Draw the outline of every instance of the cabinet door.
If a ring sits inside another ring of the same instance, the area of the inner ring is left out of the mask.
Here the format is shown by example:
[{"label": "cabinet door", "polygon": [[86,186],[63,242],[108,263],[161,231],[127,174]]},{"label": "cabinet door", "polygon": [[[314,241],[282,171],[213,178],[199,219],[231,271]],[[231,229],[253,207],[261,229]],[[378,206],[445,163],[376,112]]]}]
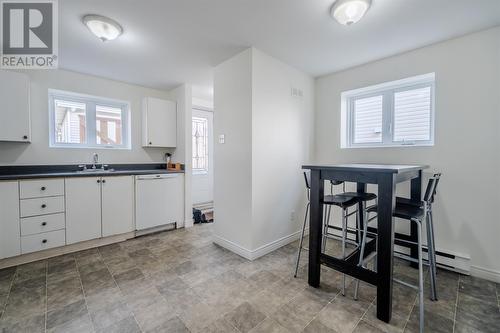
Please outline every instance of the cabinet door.
[{"label": "cabinet door", "polygon": [[18,181],[12,181],[10,182],[0,182],[0,259],[8,257],[15,256],[20,254],[20,230],[19,207],[19,202]]},{"label": "cabinet door", "polygon": [[102,179],[102,233],[103,237],[130,232],[134,230],[133,216],[134,198],[133,176],[117,176],[115,177],[107,177]]},{"label": "cabinet door", "polygon": [[176,147],[177,125],[177,116],[176,103],[171,101],[154,98],[146,98],[144,105],[145,109],[145,114],[143,117],[143,121],[145,121],[145,133],[143,145],[149,147]]},{"label": "cabinet door", "polygon": [[99,177],[65,178],[66,202],[66,243],[70,244],[92,239],[100,238],[102,236],[101,223],[101,180]]},{"label": "cabinet door", "polygon": [[0,70],[0,99],[1,103],[0,112],[0,141],[30,142],[30,112],[29,80],[28,76],[24,74]]}]

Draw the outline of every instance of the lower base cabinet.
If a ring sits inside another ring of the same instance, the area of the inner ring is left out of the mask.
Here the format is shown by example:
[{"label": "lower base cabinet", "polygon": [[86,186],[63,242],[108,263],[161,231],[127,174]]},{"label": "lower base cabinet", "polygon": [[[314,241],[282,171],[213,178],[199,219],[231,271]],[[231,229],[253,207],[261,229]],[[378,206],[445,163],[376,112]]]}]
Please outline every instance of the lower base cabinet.
[{"label": "lower base cabinet", "polygon": [[66,202],[66,243],[71,244],[83,241],[99,238],[102,236],[101,221],[101,186],[100,177],[75,177],[75,178],[65,178]]},{"label": "lower base cabinet", "polygon": [[101,206],[102,210],[102,236],[104,237],[121,234],[133,231],[135,229],[133,217],[134,201],[134,179],[130,176],[116,176],[112,177],[103,177],[101,182],[102,186],[102,202]]},{"label": "lower base cabinet", "polygon": [[15,256],[21,254],[20,241],[20,233],[19,190],[17,181],[2,181],[0,184],[0,259]]},{"label": "lower base cabinet", "polygon": [[109,177],[93,177],[71,178],[66,178],[66,243],[70,244],[93,239],[126,233],[134,230],[133,212],[134,206],[134,184],[132,176],[111,176]]}]

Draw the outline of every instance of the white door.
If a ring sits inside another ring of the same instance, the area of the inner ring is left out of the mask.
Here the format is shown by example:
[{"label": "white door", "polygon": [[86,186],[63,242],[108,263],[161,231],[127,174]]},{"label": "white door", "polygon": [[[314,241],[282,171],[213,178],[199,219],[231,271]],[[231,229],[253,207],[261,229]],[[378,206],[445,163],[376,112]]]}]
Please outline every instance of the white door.
[{"label": "white door", "polygon": [[19,203],[18,181],[10,181],[8,182],[0,182],[0,259],[18,255],[20,254],[20,236]]},{"label": "white door", "polygon": [[115,176],[111,177],[102,177],[102,235],[103,237],[130,232],[134,230],[133,218],[134,196],[133,176]]},{"label": "white door", "polygon": [[102,237],[101,222],[101,177],[75,177],[75,178],[65,178],[66,202],[66,243],[70,244]]},{"label": "white door", "polygon": [[192,109],[192,152],[193,156],[192,167],[192,196],[193,204],[209,203],[213,201],[213,116],[213,112],[197,109]]},{"label": "white door", "polygon": [[1,103],[0,112],[0,141],[8,141],[31,142],[30,131],[30,107],[29,84],[29,79],[27,75],[8,71],[0,70],[0,99]]}]

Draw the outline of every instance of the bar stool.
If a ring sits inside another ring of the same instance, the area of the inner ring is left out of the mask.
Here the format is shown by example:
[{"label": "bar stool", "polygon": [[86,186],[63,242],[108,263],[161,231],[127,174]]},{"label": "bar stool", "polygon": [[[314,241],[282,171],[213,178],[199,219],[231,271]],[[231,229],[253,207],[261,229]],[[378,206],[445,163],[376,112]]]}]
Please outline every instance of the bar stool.
[{"label": "bar stool", "polygon": [[[418,261],[408,256],[399,256],[405,259],[414,262],[418,262],[419,274],[419,281],[418,287],[398,279],[392,279],[396,282],[417,290],[419,295],[419,316],[420,332],[423,332],[424,324],[424,306],[423,297],[424,293],[423,284],[423,268],[424,260],[422,256],[423,249],[422,238],[422,224],[426,225],[428,248],[428,261],[431,284],[431,300],[437,300],[436,283],[436,268],[435,245],[432,216],[432,205],[441,174],[437,172],[429,179],[425,194],[422,201],[416,201],[404,198],[396,198],[396,203],[393,216],[402,219],[409,220],[417,225]],[[364,226],[362,244],[366,244],[368,222],[377,216],[367,220]],[[377,204],[367,208],[368,213],[377,212]],[[362,246],[360,253],[360,261],[363,262],[364,252],[364,246]],[[355,298],[357,298],[359,283],[359,279],[355,286]]]},{"label": "bar stool", "polygon": [[[322,204],[327,207],[331,209],[331,206],[337,206],[342,208],[343,216],[342,220],[343,224],[346,223],[348,215],[346,214],[347,208],[354,206],[358,203],[357,199],[351,196],[340,194],[333,194],[333,187],[330,195],[325,195]],[[297,255],[294,277],[298,276],[297,275],[301,252],[302,249],[309,250],[303,246],[303,240],[307,219],[308,214],[310,206],[310,172],[304,172],[304,176],[307,192],[307,196],[308,202],[306,206],[306,210],[302,228],[301,235]],[[329,218],[330,210],[327,210],[327,214],[325,214],[324,222],[323,226],[324,228],[324,232],[322,242],[322,247],[324,251],[326,244],[326,237],[325,230],[327,230],[327,222]],[[342,236],[343,242],[342,246],[343,248],[343,255],[345,258],[345,243],[346,239]],[[332,186],[342,184],[342,182],[332,182]]]},{"label": "bar stool", "polygon": [[[345,260],[347,239],[348,219],[351,215],[356,214],[356,228],[358,232],[358,241],[361,241],[360,227],[359,222],[361,213],[357,210],[349,214],[348,209],[356,205],[361,202],[363,205],[363,214],[366,214],[365,205],[366,202],[377,198],[376,194],[369,193],[345,192],[345,183],[341,181],[330,181],[330,195],[325,195],[322,203],[327,207],[323,225],[322,249],[325,250],[327,238],[337,238],[339,237],[329,232],[330,224],[329,225],[331,210],[332,206],[336,206],[342,209],[342,234],[341,238],[342,244],[342,256]],[[308,172],[304,172],[304,177],[306,185],[308,201],[305,214],[297,256],[294,278],[296,277],[302,248],[303,250],[303,239],[310,203],[310,175]],[[334,194],[334,186],[338,185],[343,185],[343,193],[338,194]],[[345,274],[343,274],[342,294],[345,295]],[[359,243],[350,241],[359,247]]]}]

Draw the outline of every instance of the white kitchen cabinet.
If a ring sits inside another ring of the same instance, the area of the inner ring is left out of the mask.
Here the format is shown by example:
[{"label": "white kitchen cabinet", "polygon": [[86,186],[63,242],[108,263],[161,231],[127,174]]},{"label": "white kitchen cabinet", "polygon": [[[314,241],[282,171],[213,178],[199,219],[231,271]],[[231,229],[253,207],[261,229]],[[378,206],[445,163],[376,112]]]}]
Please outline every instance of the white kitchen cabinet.
[{"label": "white kitchen cabinet", "polygon": [[0,182],[0,259],[3,258],[19,255],[21,253],[20,236],[19,200],[18,181],[7,181],[5,182]]},{"label": "white kitchen cabinet", "polygon": [[176,102],[149,97],[144,97],[143,102],[142,118],[143,144],[144,147],[176,147],[177,127],[177,107]]},{"label": "white kitchen cabinet", "polygon": [[134,185],[132,176],[114,176],[112,177],[103,177],[102,180],[102,235],[103,237],[130,232],[134,230]]},{"label": "white kitchen cabinet", "polygon": [[102,237],[101,220],[101,177],[75,177],[75,178],[65,178],[66,204],[66,243],[70,244]]},{"label": "white kitchen cabinet", "polygon": [[27,75],[10,71],[0,70],[0,99],[1,103],[0,110],[0,141],[31,142],[30,112],[29,79]]}]

